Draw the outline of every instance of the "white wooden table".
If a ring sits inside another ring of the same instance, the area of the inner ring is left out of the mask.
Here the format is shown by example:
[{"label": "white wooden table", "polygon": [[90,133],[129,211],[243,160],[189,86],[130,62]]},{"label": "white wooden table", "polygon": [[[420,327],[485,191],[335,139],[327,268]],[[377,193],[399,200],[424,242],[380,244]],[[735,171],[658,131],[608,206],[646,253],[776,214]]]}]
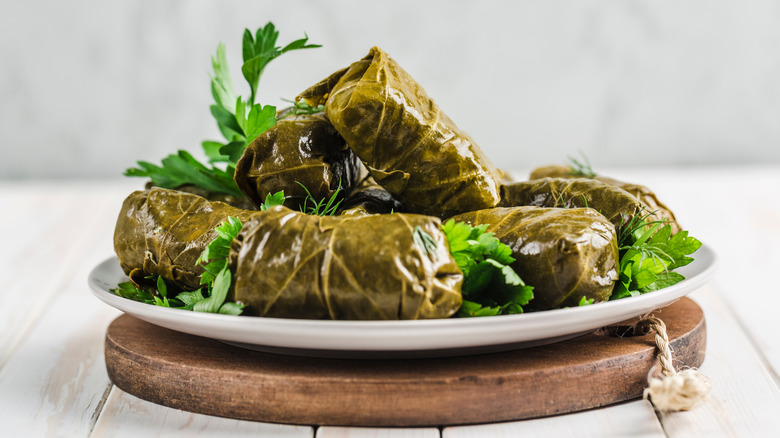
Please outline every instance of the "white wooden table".
[{"label": "white wooden table", "polygon": [[85,281],[92,266],[112,255],[112,236],[115,219],[125,195],[142,184],[141,180],[20,182],[0,181],[0,345],[0,435],[10,437],[53,436],[82,437],[220,436],[287,437],[411,437],[618,436],[750,436],[780,436],[780,267],[780,166],[723,168],[604,170],[604,174],[649,185],[676,211],[679,221],[695,236],[713,247],[720,257],[719,271],[714,281],[690,295],[704,308],[708,332],[707,356],[701,370],[714,381],[710,400],[692,411],[658,416],[649,403],[641,400],[568,415],[524,421],[461,427],[396,429],[315,427],[246,422],[188,413],[145,402],[114,387],[107,377],[103,356],[103,340],[106,327],[119,313],[92,296]]}]

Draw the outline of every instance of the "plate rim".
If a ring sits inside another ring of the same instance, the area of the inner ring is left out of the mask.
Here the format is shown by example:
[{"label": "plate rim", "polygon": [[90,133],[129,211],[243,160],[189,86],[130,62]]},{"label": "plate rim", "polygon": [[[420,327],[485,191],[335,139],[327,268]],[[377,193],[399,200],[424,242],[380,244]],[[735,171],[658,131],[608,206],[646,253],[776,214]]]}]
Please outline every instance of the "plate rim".
[{"label": "plate rim", "polygon": [[[395,352],[494,346],[503,343],[538,341],[545,337],[494,333],[505,328],[533,326],[535,331],[560,327],[560,320],[575,320],[574,327],[589,326],[588,331],[640,315],[671,303],[706,284],[714,276],[718,263],[717,253],[708,246],[703,244],[694,254],[694,261],[680,270],[694,270],[695,274],[672,286],[639,296],[585,306],[550,310],[520,314],[469,318],[387,321],[323,320],[278,318],[254,316],[239,316],[185,311],[146,304],[121,297],[110,292],[102,275],[107,270],[120,267],[117,259],[114,255],[97,264],[89,273],[88,282],[93,293],[98,299],[119,310],[156,325],[183,332],[239,344],[318,351],[362,351],[366,352],[389,351]],[[492,336],[493,341],[476,342],[472,339],[479,333]],[[316,335],[313,342],[294,338],[307,333]],[[324,332],[336,337],[330,344],[317,341],[324,338]],[[246,338],[252,333],[271,337],[259,341]],[[451,338],[469,335],[468,339],[453,342]],[[592,326],[598,320],[604,320],[602,325]],[[560,337],[561,330],[555,330],[556,335],[548,337]],[[573,328],[568,333],[584,332]],[[620,310],[624,307],[643,311]]]}]

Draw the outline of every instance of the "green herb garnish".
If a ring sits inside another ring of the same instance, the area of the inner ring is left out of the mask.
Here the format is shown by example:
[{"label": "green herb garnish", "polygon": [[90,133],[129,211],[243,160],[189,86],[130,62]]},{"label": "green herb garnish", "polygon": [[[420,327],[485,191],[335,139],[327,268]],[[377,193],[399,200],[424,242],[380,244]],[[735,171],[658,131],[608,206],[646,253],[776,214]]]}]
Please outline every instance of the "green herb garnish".
[{"label": "green herb garnish", "polygon": [[304,101],[297,102],[293,100],[285,99],[281,99],[284,101],[292,105],[289,111],[286,115],[313,114],[324,112],[324,105],[313,106],[309,104]]},{"label": "green herb garnish", "polygon": [[702,243],[693,237],[688,236],[688,231],[681,231],[672,236],[670,226],[664,221],[647,221],[652,212],[636,217],[620,229],[618,238],[619,246],[619,278],[611,295],[610,300],[634,296],[668,287],[685,279],[683,275],[672,271],[677,268],[688,264],[694,259],[687,256],[699,249]]},{"label": "green herb garnish", "polygon": [[264,202],[260,206],[260,211],[264,211],[273,206],[283,205],[286,198],[283,190],[273,194],[267,194]]},{"label": "green herb garnish", "polygon": [[183,150],[179,150],[177,154],[170,155],[162,160],[162,167],[145,161],[137,161],[139,168],[130,168],[125,171],[124,176],[141,177],[149,177],[156,186],[166,188],[175,188],[187,184],[191,184],[213,192],[224,193],[235,196],[244,197],[243,193],[239,190],[233,179],[235,169],[233,165],[229,165],[223,170],[214,166],[208,167],[197,160],[190,154]]},{"label": "green herb garnish", "polygon": [[313,44],[306,44],[308,41],[308,37],[304,32],[304,38],[299,39],[292,42],[283,47],[276,46],[277,39],[279,34],[272,22],[268,22],[264,27],[258,29],[254,35],[246,28],[243,37],[243,59],[242,72],[245,79],[249,82],[251,90],[250,102],[254,102],[257,94],[257,90],[260,78],[265,68],[270,61],[289,51],[321,47],[321,45]]},{"label": "green herb garnish", "polygon": [[589,299],[584,296],[583,296],[579,302],[578,305],[579,307],[593,304],[595,300],[592,298]]},{"label": "green herb garnish", "polygon": [[464,282],[462,287],[463,303],[458,315],[464,317],[523,313],[523,308],[533,297],[533,287],[526,285],[518,275],[509,265],[514,262],[511,249],[494,237],[493,233],[486,233],[487,223],[474,228],[466,223],[449,220],[441,227],[450,244],[450,252],[464,275]]},{"label": "green herb garnish", "polygon": [[191,184],[212,192],[224,193],[239,197],[245,197],[234,182],[235,165],[249,143],[276,124],[276,107],[269,105],[262,105],[256,102],[259,81],[265,68],[270,61],[289,51],[319,47],[319,45],[307,44],[308,37],[296,40],[283,47],[276,46],[279,31],[270,22],[253,34],[246,28],[244,32],[242,48],[243,62],[241,70],[250,87],[250,97],[246,99],[236,95],[227,63],[224,45],[220,43],[217,48],[216,57],[212,58],[213,75],[211,81],[211,91],[215,102],[209,109],[226,141],[203,141],[202,148],[209,161],[209,165],[202,164],[186,151],[181,150],[161,160],[160,166],[144,161],[137,161],[138,167],[126,169],[124,175],[136,177],[149,177],[156,186],[167,188],[176,188],[186,184]]},{"label": "green herb garnish", "polygon": [[228,219],[216,227],[217,236],[212,242],[211,241],[196,262],[204,266],[204,272],[201,276],[200,284],[209,284],[216,280],[217,275],[227,267],[231,241],[238,235],[243,225],[240,220],[234,217],[228,217]]},{"label": "green herb garnish", "polygon": [[567,158],[569,159],[570,175],[587,178],[595,178],[597,175],[592,168],[590,163],[584,153],[580,151],[580,155],[582,156],[582,162],[572,157]]},{"label": "green herb garnish", "polygon": [[148,304],[159,305],[164,305],[162,300],[155,290],[141,287],[142,288],[137,287],[133,282],[128,281],[126,282],[122,282],[118,284],[117,288],[111,289],[112,292],[121,297]]},{"label": "green herb garnish", "polygon": [[338,187],[328,199],[324,198],[318,201],[302,183],[296,181],[296,183],[302,187],[306,193],[304,200],[300,207],[300,211],[310,215],[331,216],[335,214],[343,199],[337,200],[342,189],[340,183]]}]

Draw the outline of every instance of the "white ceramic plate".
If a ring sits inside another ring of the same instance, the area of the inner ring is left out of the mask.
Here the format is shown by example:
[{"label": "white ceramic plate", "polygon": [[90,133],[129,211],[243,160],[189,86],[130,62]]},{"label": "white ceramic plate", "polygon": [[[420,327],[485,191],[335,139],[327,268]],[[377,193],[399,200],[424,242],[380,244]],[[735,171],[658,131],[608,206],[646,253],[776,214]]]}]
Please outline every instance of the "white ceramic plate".
[{"label": "white ceramic plate", "polygon": [[679,270],[687,279],[668,288],[639,296],[586,306],[515,315],[461,319],[449,319],[406,321],[350,321],[304,320],[198,313],[149,305],[123,298],[110,292],[119,282],[128,281],[115,257],[98,264],[89,275],[89,283],[95,295],[104,302],[124,312],[156,325],[182,332],[214,339],[248,348],[278,353],[322,357],[385,358],[450,356],[510,350],[554,342],[570,338],[640,315],[669,304],[702,286],[712,277],[716,263],[715,253],[708,246],[702,246],[694,255],[695,261]]}]

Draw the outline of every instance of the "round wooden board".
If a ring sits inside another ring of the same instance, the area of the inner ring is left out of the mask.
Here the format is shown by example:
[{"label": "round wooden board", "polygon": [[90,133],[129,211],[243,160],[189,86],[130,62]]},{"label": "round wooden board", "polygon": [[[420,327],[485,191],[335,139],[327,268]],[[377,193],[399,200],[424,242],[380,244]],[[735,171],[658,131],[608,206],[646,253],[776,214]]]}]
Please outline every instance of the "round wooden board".
[{"label": "round wooden board", "polygon": [[[436,426],[496,422],[560,414],[608,405],[640,397],[647,382],[647,375],[656,360],[652,334],[619,337],[615,333],[634,325],[634,319],[570,340],[540,347],[476,356],[402,360],[358,360],[311,358],[278,355],[243,349],[212,340],[161,328],[123,314],[108,326],[105,353],[109,378],[122,390],[148,401],[192,412],[254,421],[319,425],[364,426]],[[677,367],[698,367],[704,359],[706,336],[704,317],[700,307],[688,298],[684,298],[653,313],[666,323]]]}]

